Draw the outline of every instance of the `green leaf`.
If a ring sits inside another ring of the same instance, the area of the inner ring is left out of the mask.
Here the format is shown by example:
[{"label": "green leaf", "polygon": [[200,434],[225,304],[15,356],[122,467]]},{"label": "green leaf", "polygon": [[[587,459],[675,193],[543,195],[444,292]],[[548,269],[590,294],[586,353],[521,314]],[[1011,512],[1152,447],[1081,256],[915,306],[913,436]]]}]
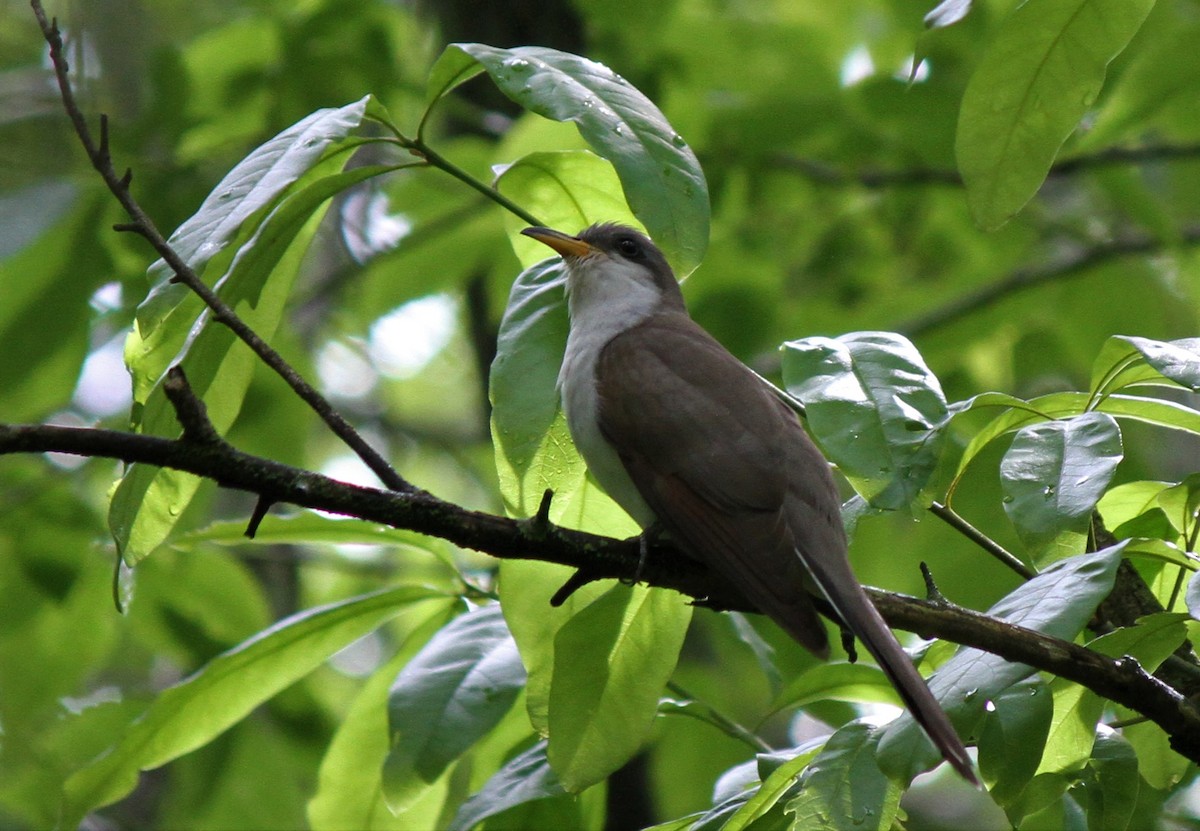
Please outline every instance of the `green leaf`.
[{"label": "green leaf", "polygon": [[[1096,724],[1103,711],[1104,701],[1099,695],[1075,683],[1060,678],[1053,682],[1055,706],[1053,722],[1043,757],[1038,769],[1039,773],[1069,773],[1080,770],[1091,755],[1096,733]],[[1154,672],[1163,661],[1177,649],[1187,635],[1184,623],[1188,616],[1180,613],[1158,613],[1141,618],[1135,626],[1125,627],[1090,641],[1087,648],[1113,658],[1131,655],[1149,672]]]},{"label": "green leaf", "polygon": [[949,414],[941,386],[911,342],[896,333],[860,331],[834,339],[815,337],[783,344],[783,379],[788,391],[805,404],[809,428],[828,457],[874,507],[889,509],[906,508],[918,495],[937,465],[945,424]]},{"label": "green leaf", "polygon": [[1035,774],[1042,755],[1036,750],[1044,746],[1051,726],[1054,700],[1042,679],[1036,675],[1012,685],[995,696],[983,719],[977,742],[980,771],[992,797],[998,804],[1005,805],[1017,797]]},{"label": "green leaf", "polygon": [[396,655],[373,674],[356,696],[341,721],[321,761],[316,790],[306,807],[308,822],[313,831],[339,831],[346,828],[401,831],[411,826],[411,820],[403,816],[398,817],[389,810],[382,789],[383,766],[390,750],[390,737],[387,721],[387,700],[396,675],[420,648],[463,607],[457,598],[453,600],[441,599],[418,605],[412,611],[423,611],[427,616],[425,620],[413,626]]},{"label": "green leaf", "polygon": [[807,767],[802,776],[800,793],[788,803],[786,811],[795,815],[794,827],[836,829],[840,831],[857,831],[861,829],[889,830],[898,819],[900,798],[902,790],[900,783],[884,775],[876,761],[876,749],[881,733],[865,722],[853,722],[835,732],[822,751]]},{"label": "green leaf", "polygon": [[467,831],[483,820],[521,804],[567,793],[550,766],[547,756],[547,743],[543,740],[515,756],[489,779],[484,786],[461,806],[449,826],[450,831]]},{"label": "green leaf", "polygon": [[782,677],[775,659],[775,651],[742,612],[730,612],[721,616],[722,622],[727,622],[732,628],[738,640],[751,651],[772,692],[777,696],[782,686]]},{"label": "green leaf", "polygon": [[334,653],[381,625],[411,603],[446,595],[423,586],[409,585],[361,596],[295,614],[209,662],[196,673],[160,694],[137,722],[124,732],[118,744],[97,760],[73,774],[64,785],[62,828],[74,828],[88,811],[121,799],[137,785],[138,771],[156,768],[205,744],[250,713],[256,707],[317,667]]},{"label": "green leaf", "polygon": [[742,831],[766,814],[796,785],[796,780],[808,767],[818,755],[818,749],[813,748],[796,754],[776,767],[726,821],[722,827],[723,831]]},{"label": "green leaf", "polygon": [[567,53],[543,47],[497,48],[481,44],[461,43],[449,45],[430,74],[443,86],[471,76],[458,53],[469,55],[480,63],[503,93],[535,114],[557,121],[572,121],[595,152],[613,163],[630,207],[682,278],[700,263],[707,245],[710,214],[707,186],[697,157],[650,99],[604,65]]},{"label": "green leaf", "polygon": [[389,805],[396,814],[402,812],[441,776],[446,767],[495,726],[511,708],[523,686],[527,676],[498,604],[492,604],[463,615],[438,632],[395,679],[388,700],[389,729],[392,737],[392,749],[384,765],[383,787]]},{"label": "green leaf", "polygon": [[1031,425],[1021,429],[1000,464],[1001,487],[1004,495],[1004,508],[1029,551],[1039,560],[1064,532],[1075,532],[1081,535],[1086,531],[1092,512],[1108,485],[1123,455],[1120,428],[1110,415],[1092,412],[1067,420]]},{"label": "green leaf", "polygon": [[[1086,392],[1061,392],[1039,397],[1026,402],[1026,408],[1007,410],[975,433],[964,450],[956,471],[956,481],[978,454],[996,438],[1032,423],[1049,419],[1063,419],[1083,414],[1093,402]],[[1200,411],[1173,402],[1130,395],[1110,395],[1097,403],[1094,409],[1113,416],[1200,435]]]},{"label": "green leaf", "polygon": [[[503,168],[496,180],[497,189],[537,217],[545,225],[573,233],[597,222],[618,222],[636,227],[641,226],[625,202],[618,177],[611,163],[585,150],[532,153]],[[505,220],[514,249],[522,263],[527,268],[547,258],[548,250],[545,245],[520,234],[526,223],[518,217],[506,213]]]},{"label": "green leaf", "polygon": [[532,516],[547,488],[558,494],[580,487],[583,477],[583,462],[571,444],[561,413],[557,381],[569,327],[565,299],[565,270],[561,260],[545,260],[523,271],[515,280],[498,331],[496,355],[489,376],[489,393],[492,404],[492,433],[501,492],[507,511],[518,516]]},{"label": "green leaf", "polygon": [[663,687],[673,671],[693,609],[673,592],[618,584],[567,622],[555,636],[554,669],[549,698],[549,759],[565,788],[575,794],[607,777],[636,754],[649,733]]},{"label": "green leaf", "polygon": [[1193,473],[1177,484],[1164,489],[1157,495],[1155,500],[1177,532],[1187,541],[1194,538],[1197,515],[1200,510],[1200,473]]},{"label": "green leaf", "polygon": [[[1058,561],[1032,579],[1020,586],[989,609],[986,615],[1070,641],[1083,628],[1099,604],[1111,590],[1126,543],[1120,543],[1103,550]],[[975,732],[989,701],[1034,671],[1027,665],[1011,663],[997,656],[974,649],[963,649],[928,678],[929,688],[962,735]],[[905,782],[937,764],[942,759],[910,714],[904,713],[884,729],[880,742],[880,765],[887,772]]]},{"label": "green leaf", "polygon": [[772,704],[772,711],[788,707],[803,707],[815,701],[832,700],[852,702],[898,703],[898,698],[893,687],[879,667],[870,664],[830,663],[815,666],[803,672],[784,687]]},{"label": "green leaf", "polygon": [[[114,270],[110,263],[87,255],[96,246],[92,234],[101,217],[100,201],[94,195],[82,200],[76,187],[63,179],[0,194],[0,226],[9,234],[23,228],[41,236],[13,255],[0,255],[0,286],[4,286],[4,299],[0,306],[0,335],[7,355],[20,355],[23,359],[0,362],[0,419],[11,422],[38,420],[68,403],[88,350],[89,298],[99,286],[101,276]],[[5,241],[0,234],[0,249]]]},{"label": "green leaf", "polygon": [[[269,340],[278,326],[302,257],[329,199],[352,185],[391,169],[385,166],[365,166],[336,173],[346,161],[347,134],[361,123],[369,98],[340,110],[322,110],[261,146],[236,167],[172,238],[185,260],[197,271],[228,245],[231,256],[213,262],[228,266],[218,280],[209,279],[218,294],[262,338]],[[134,379],[135,425],[145,434],[175,436],[180,430],[173,408],[162,391],[161,377],[169,365],[180,363],[218,433],[227,430],[238,414],[258,360],[227,327],[214,322],[195,297],[171,281],[163,263],[150,267],[157,286],[140,308],[137,323],[126,344],[126,362]],[[126,563],[133,566],[165,541],[198,489],[201,480],[188,474],[133,464],[119,483],[110,504],[109,527]]]},{"label": "green leaf", "polygon": [[1144,514],[1149,510],[1158,509],[1157,497],[1160,492],[1171,485],[1171,483],[1151,480],[1139,480],[1116,485],[1107,491],[1097,505],[1107,527],[1112,530]]},{"label": "green leaf", "polygon": [[1018,212],[1040,187],[1059,149],[1095,101],[1103,85],[1108,63],[1127,46],[1154,4],[1154,0],[1042,0],[1020,4],[1008,16],[972,76],[962,97],[956,140],[957,157],[975,222],[986,229],[997,228]]},{"label": "green leaf", "polygon": [[545,738],[549,733],[549,704],[555,664],[555,637],[561,627],[576,614],[608,590],[608,585],[597,582],[585,586],[574,593],[560,606],[552,607],[549,600],[573,573],[572,569],[541,562],[505,559],[500,566],[499,590],[502,608],[528,674],[526,705],[531,723],[537,733]]},{"label": "green leaf", "polygon": [[1133,816],[1140,788],[1140,782],[1138,758],[1132,746],[1118,733],[1104,733],[1098,735],[1082,782],[1072,790],[1072,795],[1087,809],[1088,831],[1126,831]]},{"label": "green leaf", "polygon": [[1111,337],[1106,341],[1094,364],[1091,381],[1092,392],[1096,395],[1105,395],[1134,384],[1172,382],[1192,391],[1200,390],[1200,338],[1189,338],[1167,342],[1121,335]]}]

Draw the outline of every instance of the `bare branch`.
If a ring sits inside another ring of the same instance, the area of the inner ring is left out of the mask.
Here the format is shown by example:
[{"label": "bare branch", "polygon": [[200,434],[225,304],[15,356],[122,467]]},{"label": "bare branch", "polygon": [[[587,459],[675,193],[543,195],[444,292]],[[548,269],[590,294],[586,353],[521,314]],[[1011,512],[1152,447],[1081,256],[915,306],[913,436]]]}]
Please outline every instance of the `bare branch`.
[{"label": "bare branch", "polygon": [[99,145],[94,140],[86,120],[75,98],[69,77],[69,69],[57,23],[48,20],[40,0],[32,0],[31,4],[49,49],[65,110],[92,164],[131,219],[130,223],[119,223],[117,230],[133,231],[144,237],[173,272],[175,281],[182,283],[198,295],[213,313],[213,319],[229,328],[266,364],[279,375],[304,402],[309,405],[335,434],[354,451],[386,486],[396,491],[415,492],[420,490],[399,475],[377,451],[367,443],[336,409],[225,303],[174,250],[130,192],[131,170],[119,178],[110,158],[107,116],[101,116]]}]

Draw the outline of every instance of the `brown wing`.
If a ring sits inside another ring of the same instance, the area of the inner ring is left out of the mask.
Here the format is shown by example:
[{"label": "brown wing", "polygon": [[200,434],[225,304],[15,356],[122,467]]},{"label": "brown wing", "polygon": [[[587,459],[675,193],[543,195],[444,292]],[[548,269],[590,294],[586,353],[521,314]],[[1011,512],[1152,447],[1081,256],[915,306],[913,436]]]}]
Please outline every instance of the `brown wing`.
[{"label": "brown wing", "polygon": [[790,411],[762,383],[683,313],[661,314],[615,338],[601,351],[596,370],[600,432],[616,447],[632,481],[665,528],[686,551],[714,570],[808,649],[825,658],[829,653],[826,633],[805,588],[818,588],[884,669],[911,712],[950,763],[968,780],[975,781],[970,758],[945,714],[856,579],[849,565],[837,491],[827,464]]},{"label": "brown wing", "polygon": [[[686,550],[726,579],[810,650],[824,657],[829,653],[826,633],[806,590],[809,581],[796,549],[819,550],[844,559],[845,546],[836,491],[827,466],[796,421],[766,387],[684,314],[660,315],[611,341],[600,354],[596,371],[600,399],[598,417],[601,431],[617,449],[632,480],[661,523]],[[788,488],[794,489],[784,456],[785,447],[797,445],[810,447],[817,465],[812,487],[800,494],[798,510],[810,519],[798,527],[786,516]]]}]

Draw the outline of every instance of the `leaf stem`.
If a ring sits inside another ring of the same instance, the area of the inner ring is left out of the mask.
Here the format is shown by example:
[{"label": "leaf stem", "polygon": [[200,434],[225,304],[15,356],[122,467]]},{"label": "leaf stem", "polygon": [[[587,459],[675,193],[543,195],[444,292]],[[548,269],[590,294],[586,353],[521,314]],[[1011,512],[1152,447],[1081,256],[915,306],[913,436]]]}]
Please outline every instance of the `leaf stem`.
[{"label": "leaf stem", "polygon": [[487,185],[436,151],[420,138],[411,139],[397,134],[399,143],[406,149],[424,159],[428,164],[449,174],[531,225],[543,225],[540,220],[522,207],[505,196],[496,189]]},{"label": "leaf stem", "polygon": [[974,526],[951,508],[935,500],[929,507],[930,512],[941,519],[953,528],[981,547],[988,553],[1026,580],[1031,579],[1037,575],[1036,571]]},{"label": "leaf stem", "polygon": [[703,712],[703,716],[697,715],[692,716],[707,721],[730,736],[747,744],[759,752],[769,753],[775,750],[768,743],[752,731],[723,715],[711,706],[701,701],[691,694],[675,681],[669,681],[666,686],[672,693],[694,704]]}]

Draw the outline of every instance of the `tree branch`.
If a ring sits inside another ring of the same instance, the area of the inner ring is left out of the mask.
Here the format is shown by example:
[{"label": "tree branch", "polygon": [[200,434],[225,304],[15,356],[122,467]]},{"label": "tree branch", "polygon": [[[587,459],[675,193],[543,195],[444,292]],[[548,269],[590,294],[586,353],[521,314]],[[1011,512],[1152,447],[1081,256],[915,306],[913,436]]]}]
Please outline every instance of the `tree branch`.
[{"label": "tree branch", "polygon": [[1034,287],[1080,276],[1096,266],[1124,257],[1157,253],[1175,244],[1191,246],[1200,244],[1200,226],[1181,229],[1177,238],[1167,239],[1143,235],[1101,243],[1078,253],[1070,258],[1049,266],[1017,269],[1007,276],[948,302],[919,317],[899,325],[895,330],[911,337],[922,335],[933,329],[946,325],[1005,297]]},{"label": "tree branch", "polygon": [[200,297],[212,313],[213,320],[226,326],[289,385],[294,392],[352,449],[386,486],[397,491],[412,492],[419,490],[399,475],[377,451],[367,443],[336,409],[225,303],[173,249],[131,193],[132,170],[128,170],[121,176],[117,175],[110,154],[107,116],[100,117],[100,138],[97,144],[73,93],[61,35],[56,22],[48,20],[40,0],[30,1],[48,47],[65,110],[90,161],[132,221],[114,226],[116,230],[135,232],[149,243],[173,272],[175,281],[182,283]]},{"label": "tree branch", "polygon": [[[225,487],[249,492],[272,500],[362,519],[433,536],[501,558],[538,560],[580,569],[596,579],[631,579],[636,575],[649,585],[674,590],[718,610],[757,611],[724,582],[664,541],[657,540],[639,573],[639,539],[620,540],[468,510],[421,491],[403,493],[354,485],[237,450],[222,439],[204,440],[203,431],[189,430],[179,440],[92,428],[0,424],[0,454],[59,452],[174,468],[213,480]],[[1131,658],[1111,659],[1086,648],[947,603],[926,601],[876,589],[867,590],[886,621],[897,628],[977,648],[1074,681],[1153,720],[1169,734],[1173,748],[1192,761],[1200,761],[1200,717],[1190,703],[1175,690],[1143,671]]]},{"label": "tree branch", "polygon": [[[946,168],[914,167],[910,168],[846,170],[814,159],[779,154],[771,157],[771,163],[781,169],[798,173],[819,184],[836,185],[856,185],[872,189],[912,186],[962,186],[962,178],[957,170]],[[1171,145],[1158,144],[1132,148],[1114,147],[1092,154],[1063,159],[1055,163],[1048,172],[1047,178],[1069,176],[1080,172],[1114,166],[1193,159],[1200,158],[1200,144]]]}]

